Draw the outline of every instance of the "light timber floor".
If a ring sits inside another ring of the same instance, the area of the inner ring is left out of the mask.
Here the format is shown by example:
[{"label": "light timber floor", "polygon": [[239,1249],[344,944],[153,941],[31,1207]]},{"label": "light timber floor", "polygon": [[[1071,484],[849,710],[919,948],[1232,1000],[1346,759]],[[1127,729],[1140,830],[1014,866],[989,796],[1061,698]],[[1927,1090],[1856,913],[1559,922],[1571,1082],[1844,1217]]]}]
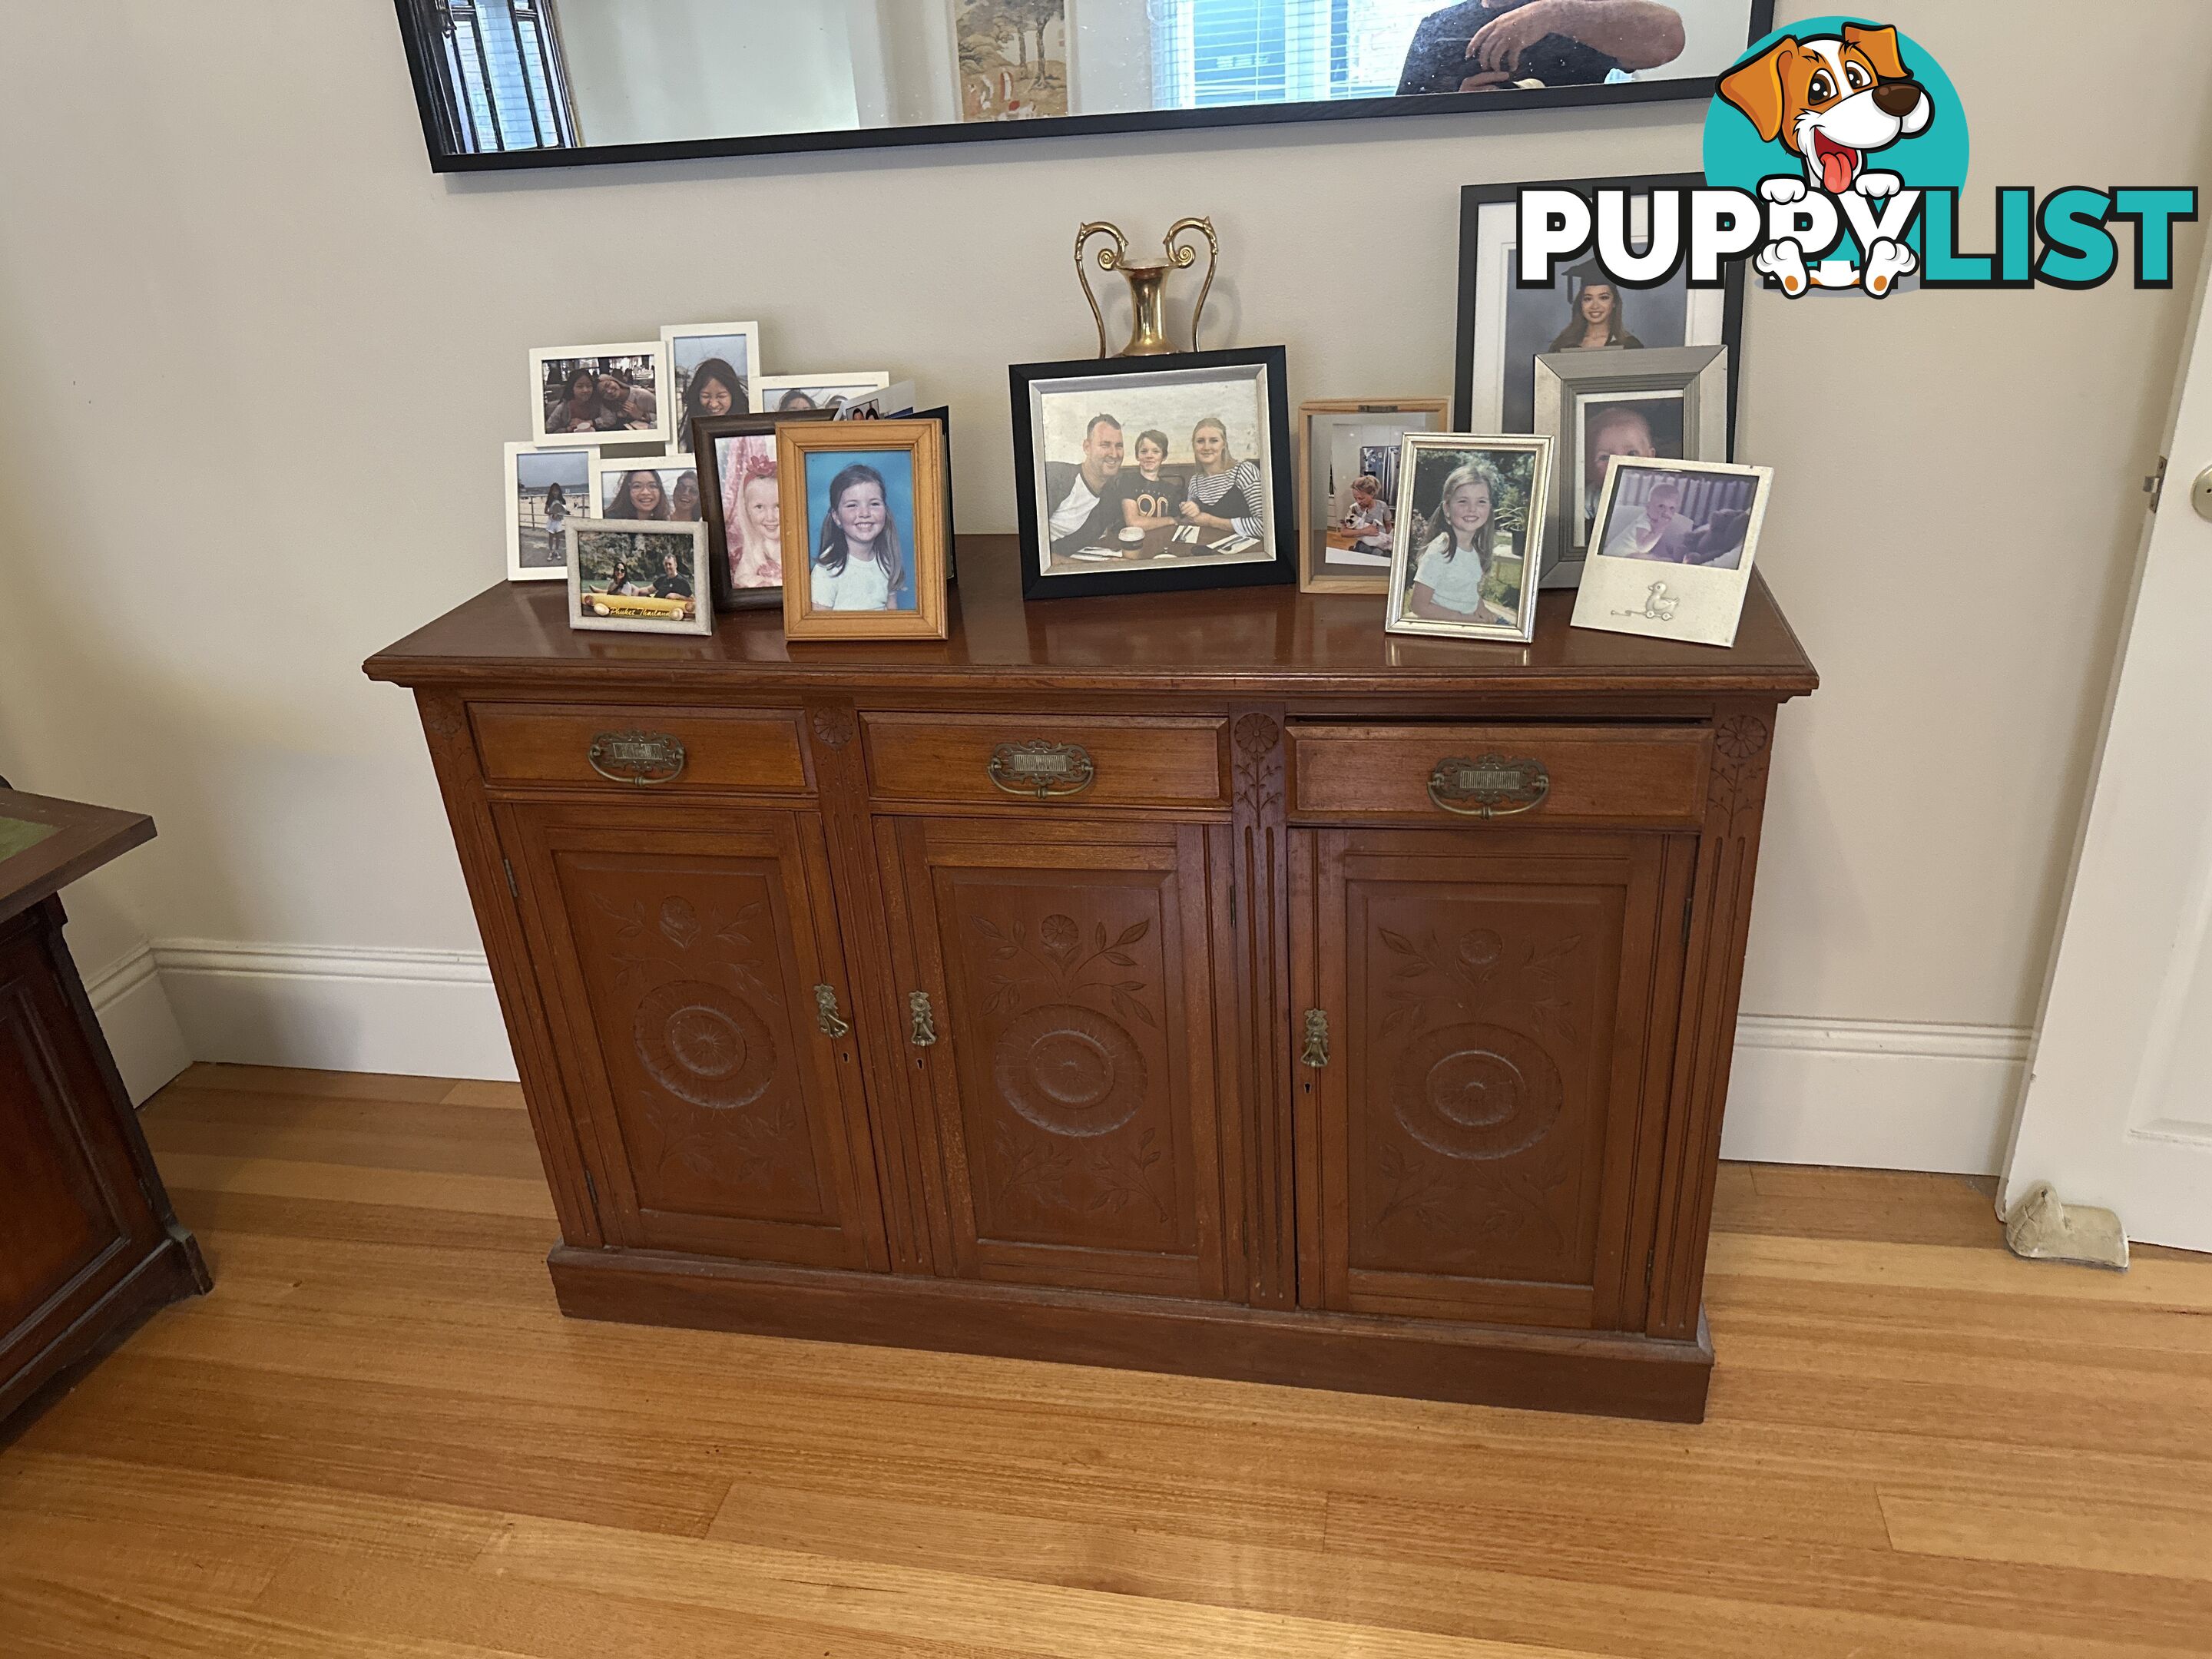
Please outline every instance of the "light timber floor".
[{"label": "light timber floor", "polygon": [[1709,1421],[1698,1428],[1490,1410],[1047,1365],[562,1321],[542,1265],[552,1216],[515,1090],[428,1079],[198,1066],[149,1105],[144,1120],[181,1212],[212,1261],[215,1293],[161,1314],[0,1451],[0,1655],[382,1659],[1088,1656],[1669,1656],[2164,1655],[2212,1651],[2212,1259],[2144,1249],[2126,1277],[2012,1261],[1999,1247],[1985,1182],[1753,1165],[1724,1170],[1708,1297],[1718,1359]]}]

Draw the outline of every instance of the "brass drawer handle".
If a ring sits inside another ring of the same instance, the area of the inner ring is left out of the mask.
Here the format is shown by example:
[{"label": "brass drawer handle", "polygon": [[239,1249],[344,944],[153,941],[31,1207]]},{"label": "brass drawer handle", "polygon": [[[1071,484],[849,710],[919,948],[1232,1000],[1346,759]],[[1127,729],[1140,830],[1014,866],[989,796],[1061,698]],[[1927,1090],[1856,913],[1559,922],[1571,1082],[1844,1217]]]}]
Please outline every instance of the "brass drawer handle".
[{"label": "brass drawer handle", "polygon": [[1304,1065],[1316,1069],[1326,1067],[1329,1062],[1329,1036],[1328,1018],[1324,1010],[1315,1008],[1306,1011],[1304,1018],[1304,1048],[1301,1060]]},{"label": "brass drawer handle", "polygon": [[827,984],[818,984],[814,988],[818,1027],[823,1034],[833,1038],[842,1037],[850,1031],[850,1024],[839,1016],[836,994],[834,988]]},{"label": "brass drawer handle", "polygon": [[911,1018],[910,1042],[914,1046],[921,1047],[933,1046],[939,1041],[933,1022],[933,1008],[928,994],[925,991],[915,991],[909,994],[908,1002]]},{"label": "brass drawer handle", "polygon": [[1079,793],[1091,785],[1097,772],[1088,750],[1079,745],[1041,739],[1000,745],[993,753],[985,769],[992,783],[1003,793],[1040,799],[1063,798]]},{"label": "brass drawer handle", "polygon": [[1485,754],[1473,760],[1454,757],[1438,761],[1428,781],[1428,795],[1433,805],[1448,813],[1485,819],[1516,815],[1534,810],[1547,799],[1552,784],[1547,769],[1536,759],[1510,759],[1496,754]]},{"label": "brass drawer handle", "polygon": [[645,786],[669,782],[682,774],[687,757],[684,744],[673,735],[639,731],[600,732],[594,737],[586,753],[592,769],[611,781]]}]

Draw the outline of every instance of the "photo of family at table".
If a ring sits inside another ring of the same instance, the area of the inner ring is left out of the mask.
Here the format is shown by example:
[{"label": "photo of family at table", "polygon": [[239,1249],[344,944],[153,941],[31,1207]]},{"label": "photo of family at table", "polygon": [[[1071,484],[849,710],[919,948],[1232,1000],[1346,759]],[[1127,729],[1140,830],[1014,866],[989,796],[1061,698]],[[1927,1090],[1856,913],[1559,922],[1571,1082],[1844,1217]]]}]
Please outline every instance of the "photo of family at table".
[{"label": "photo of family at table", "polygon": [[1042,395],[1040,517],[1044,522],[1048,574],[1073,572],[1140,560],[1155,566],[1265,561],[1273,557],[1272,525],[1264,471],[1267,452],[1265,414],[1254,382],[1240,380],[1048,392]]}]

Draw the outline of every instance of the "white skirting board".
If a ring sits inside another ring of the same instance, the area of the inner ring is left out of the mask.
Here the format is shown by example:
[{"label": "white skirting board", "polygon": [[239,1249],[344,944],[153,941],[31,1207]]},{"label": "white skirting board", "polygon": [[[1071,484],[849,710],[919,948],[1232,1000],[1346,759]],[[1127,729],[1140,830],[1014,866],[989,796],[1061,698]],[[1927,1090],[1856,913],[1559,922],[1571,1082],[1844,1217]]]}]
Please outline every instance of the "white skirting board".
[{"label": "white skirting board", "polygon": [[[166,1048],[124,1029],[140,1018],[137,986],[99,1007],[120,1062],[130,1042],[140,1076],[173,1076],[184,1058],[313,1068],[511,1080],[517,1075],[483,957],[479,952],[329,949],[175,940],[155,943],[143,983],[156,1004],[162,988],[183,1039]],[[2027,1064],[2030,1034],[2014,1028],[1746,1016],[1741,1020],[1722,1154],[1735,1160],[1996,1174]]]},{"label": "white skirting board", "polygon": [[119,962],[86,980],[86,990],[133,1105],[139,1105],[191,1064],[193,1058],[166,994],[153,946],[143,944]]}]

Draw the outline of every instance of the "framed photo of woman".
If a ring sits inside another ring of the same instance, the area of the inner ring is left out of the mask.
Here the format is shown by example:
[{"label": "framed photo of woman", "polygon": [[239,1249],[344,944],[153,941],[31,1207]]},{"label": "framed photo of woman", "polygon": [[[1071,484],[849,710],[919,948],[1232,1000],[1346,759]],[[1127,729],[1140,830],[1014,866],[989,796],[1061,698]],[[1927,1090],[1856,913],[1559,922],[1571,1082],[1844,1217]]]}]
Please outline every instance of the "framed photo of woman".
[{"label": "framed photo of woman", "polygon": [[1403,441],[1392,562],[1385,617],[1386,632],[1525,643],[1533,635],[1553,443],[1549,435],[1473,437],[1455,434],[1410,434]]},{"label": "framed photo of woman", "polygon": [[701,485],[691,458],[609,459],[602,455],[594,456],[592,495],[597,516],[611,520],[632,520],[671,522],[702,522],[704,518]]},{"label": "framed photo of woman", "polygon": [[1283,347],[1012,366],[1010,369],[1024,599],[1288,583],[1296,579],[1298,532]]},{"label": "framed photo of woman", "polygon": [[776,428],[786,636],[793,640],[945,638],[948,630],[947,535],[943,426],[933,419],[860,422],[783,422]]},{"label": "framed photo of woman", "polygon": [[1306,516],[1302,546],[1300,586],[1308,592],[1386,593],[1393,546],[1398,466],[1403,439],[1408,433],[1441,430],[1445,423],[1445,398],[1316,400],[1302,404],[1298,412],[1300,494]]},{"label": "framed photo of woman", "polygon": [[693,429],[694,456],[708,535],[708,552],[714,604],[723,611],[781,605],[783,578],[781,510],[775,430],[779,422],[829,421],[830,411],[818,410],[790,415],[742,414],[696,421]]},{"label": "framed photo of woman", "polygon": [[599,457],[595,450],[580,447],[542,447],[513,441],[505,445],[506,531],[508,580],[561,580],[566,573],[566,523],[570,517],[587,518],[595,513],[592,468]]},{"label": "framed photo of woman", "polygon": [[665,361],[668,363],[676,404],[671,453],[690,453],[692,424],[696,420],[748,413],[752,408],[750,386],[760,372],[759,326],[756,321],[664,325],[660,331]]},{"label": "framed photo of woman", "polygon": [[794,414],[841,410],[846,404],[887,389],[892,385],[888,370],[848,370],[762,376],[754,380],[752,390],[755,410],[772,414]]},{"label": "framed photo of woman", "polygon": [[[1681,271],[1652,287],[1624,290],[1588,258],[1560,262],[1550,286],[1522,288],[1517,281],[1517,195],[1523,188],[1620,189],[1631,191],[1629,231],[1637,246],[1650,234],[1653,191],[1702,189],[1702,174],[1667,175],[1467,186],[1462,191],[1453,426],[1462,431],[1522,433],[1546,430],[1537,411],[1537,358],[1550,354],[1570,354],[1628,363],[1647,350],[1727,345],[1729,381],[1722,405],[1729,444],[1744,291],[1742,262],[1729,262],[1722,288],[1692,290]],[[1546,586],[1572,586],[1577,577],[1577,538],[1559,539],[1555,532],[1544,576]]]},{"label": "framed photo of woman", "polygon": [[660,340],[644,342],[538,349],[529,352],[533,441],[542,445],[667,442],[671,434],[665,352]]}]

